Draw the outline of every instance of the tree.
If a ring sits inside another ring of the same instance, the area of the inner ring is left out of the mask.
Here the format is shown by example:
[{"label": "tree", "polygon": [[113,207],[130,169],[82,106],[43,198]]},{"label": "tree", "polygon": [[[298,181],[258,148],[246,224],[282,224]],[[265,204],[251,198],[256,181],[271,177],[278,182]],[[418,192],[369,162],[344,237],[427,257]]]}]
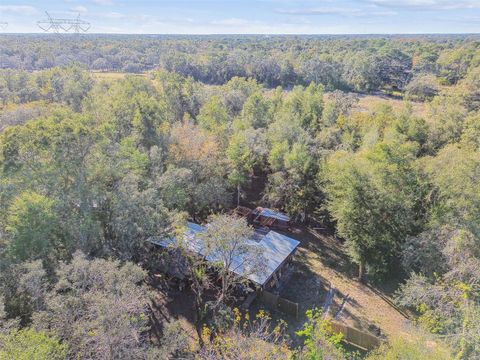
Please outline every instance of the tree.
[{"label": "tree", "polygon": [[226,215],[215,215],[210,218],[209,224],[201,235],[205,243],[207,258],[215,259],[216,266],[218,273],[218,277],[221,282],[221,292],[216,303],[227,302],[232,295],[233,288],[237,285],[248,281],[247,276],[261,272],[264,261],[263,253],[260,247],[251,240],[253,236],[253,229],[249,227],[244,219]]},{"label": "tree", "polygon": [[299,359],[305,359],[324,360],[328,359],[343,360],[347,358],[344,350],[341,345],[343,334],[334,331],[330,322],[322,318],[321,312],[317,309],[315,309],[306,311],[307,320],[302,329],[297,331],[295,334],[303,339],[303,346],[299,355]]},{"label": "tree", "polygon": [[0,335],[0,359],[5,360],[11,359],[22,360],[43,360],[47,359],[52,360],[63,360],[67,359],[68,347],[66,344],[62,344],[56,337],[50,336],[44,332],[38,332],[32,329],[27,328],[22,330],[14,330],[6,335]]},{"label": "tree", "polygon": [[243,105],[243,108],[239,118],[238,118],[234,124],[237,128],[241,129],[245,129],[251,127],[255,129],[267,127],[270,121],[269,103],[265,99],[263,95],[259,92],[256,92],[249,96]]},{"label": "tree", "polygon": [[204,129],[208,131],[213,134],[218,135],[221,140],[224,137],[230,121],[228,113],[221,101],[219,97],[214,96],[200,108],[200,111],[197,117],[198,124]]},{"label": "tree", "polygon": [[144,334],[147,327],[148,319],[146,314],[149,302],[147,288],[142,284],[146,277],[145,271],[130,262],[121,265],[119,261],[112,261],[99,259],[89,260],[81,253],[76,253],[69,264],[63,263],[57,271],[58,281],[46,298],[46,310],[35,313],[33,323],[35,328],[52,331],[69,343],[68,357],[120,359],[143,359],[146,351]]},{"label": "tree", "polygon": [[429,139],[430,147],[434,149],[438,149],[449,143],[455,143],[460,139],[463,128],[464,121],[467,115],[467,111],[463,105],[461,99],[457,96],[450,96],[446,94],[441,94],[433,99],[431,103],[427,105],[427,118],[430,124]]},{"label": "tree", "polygon": [[199,108],[199,102],[196,93],[196,85],[192,78],[186,78],[178,74],[164,71],[159,71],[155,73],[155,84],[159,91],[162,100],[166,103],[170,121],[180,121],[184,119],[186,114],[193,118],[198,114]]},{"label": "tree", "polygon": [[259,85],[255,79],[251,78],[248,79],[235,76],[228,81],[222,88],[223,94],[223,101],[229,113],[232,118],[240,114],[243,108],[245,102],[250,96],[256,92],[260,91],[262,87]]},{"label": "tree", "polygon": [[465,108],[469,111],[476,111],[480,110],[480,69],[476,68],[469,72],[465,78],[459,85],[459,90],[462,97]]},{"label": "tree", "polygon": [[44,195],[54,202],[54,213],[58,220],[56,230],[61,245],[57,249],[64,249],[68,252],[73,252],[77,247],[89,253],[96,246],[92,244],[101,238],[100,228],[95,218],[95,207],[99,204],[101,197],[98,193],[99,185],[97,178],[91,175],[90,171],[94,157],[96,146],[103,138],[100,129],[91,123],[91,119],[85,116],[74,114],[70,111],[62,110],[45,119],[39,119],[17,129],[9,128],[1,134],[0,144],[4,158],[2,162],[2,176],[8,185],[17,184],[15,192],[11,192],[7,198],[9,203],[22,192],[29,191]]},{"label": "tree", "polygon": [[353,261],[359,265],[359,279],[363,278],[365,266],[369,266],[369,271],[373,274],[385,273],[395,262],[401,245],[409,235],[415,234],[421,226],[423,219],[422,203],[424,191],[412,163],[413,157],[411,145],[405,144],[378,144],[371,150],[352,156],[348,153],[338,152],[329,158],[323,172],[325,179],[325,192],[328,200],[327,209],[336,222],[338,234],[346,240],[347,250]]},{"label": "tree", "polygon": [[461,142],[467,147],[474,149],[478,151],[480,150],[480,114],[473,114],[465,119],[464,128],[461,139]]},{"label": "tree", "polygon": [[450,84],[454,84],[464,77],[467,72],[474,54],[474,50],[466,46],[459,46],[452,49],[442,52],[438,58],[437,63],[440,67],[440,75]]},{"label": "tree", "polygon": [[327,100],[325,106],[325,108],[322,114],[322,125],[327,127],[335,124],[340,116],[348,116],[352,110],[354,106],[359,100],[358,96],[351,93],[345,93],[341,91],[337,90],[328,94]]},{"label": "tree", "polygon": [[80,112],[83,100],[91,89],[93,85],[93,80],[88,72],[83,69],[77,64],[72,64],[74,65],[56,68],[40,73],[37,77],[36,81],[40,88],[41,94],[51,101],[68,104],[75,112]]},{"label": "tree", "polygon": [[337,62],[334,58],[320,57],[302,61],[300,65],[300,71],[304,82],[308,84],[311,83],[320,84],[324,85],[327,90],[340,89],[345,88],[344,80],[342,77],[342,63]]},{"label": "tree", "polygon": [[480,160],[478,151],[473,151],[466,147],[461,147],[452,144],[443,148],[436,157],[425,159],[425,169],[436,191],[435,205],[432,210],[431,221],[440,226],[448,224],[456,228],[464,228],[469,230],[479,237],[480,235],[480,221],[479,217],[480,211],[480,201],[479,197],[480,191]]},{"label": "tree", "polygon": [[138,138],[138,142],[146,149],[148,150],[155,146],[161,145],[161,138],[165,130],[165,125],[166,121],[165,110],[160,106],[156,100],[143,94],[140,94],[135,97],[136,109],[132,123],[136,137]]},{"label": "tree", "polygon": [[415,100],[424,101],[430,100],[438,94],[439,90],[439,86],[437,78],[433,75],[429,74],[423,74],[414,78],[410,81],[406,87],[406,95],[410,97]]},{"label": "tree", "polygon": [[285,111],[289,116],[297,118],[301,127],[312,134],[316,133],[320,126],[324,105],[323,101],[324,89],[322,85],[311,84],[305,88],[297,85],[286,98],[283,111]]},{"label": "tree", "polygon": [[288,213],[292,215],[299,216],[304,222],[314,208],[319,198],[319,192],[316,179],[318,169],[317,164],[314,160],[316,156],[314,145],[310,144],[305,141],[299,140],[290,147],[286,141],[274,144],[269,155],[269,162],[272,169],[273,173],[269,175],[267,187],[265,193],[265,199],[276,207],[280,207],[285,208]]},{"label": "tree", "polygon": [[367,356],[367,360],[421,360],[432,359],[445,360],[452,359],[452,355],[448,349],[440,343],[429,340],[423,336],[415,338],[408,338],[396,337],[391,339],[386,343],[382,345]]},{"label": "tree", "polygon": [[106,240],[107,247],[106,252],[115,254],[119,258],[127,260],[140,259],[145,256],[145,244],[148,238],[165,234],[170,222],[170,215],[168,210],[164,207],[160,196],[154,186],[142,186],[139,178],[133,175],[127,175],[119,183],[116,191],[111,194],[111,199],[109,203],[109,217],[105,224],[107,233]]},{"label": "tree", "polygon": [[165,324],[163,335],[161,339],[159,347],[149,346],[146,359],[153,360],[187,359],[192,359],[193,355],[190,346],[190,340],[188,335],[182,327],[180,321],[174,321]]},{"label": "tree", "polygon": [[369,91],[377,89],[381,86],[382,80],[380,77],[380,73],[377,68],[379,65],[379,60],[374,56],[363,51],[359,51],[356,55],[347,57],[345,63],[345,68],[343,74],[345,81],[349,86],[351,88],[358,92]]},{"label": "tree", "polygon": [[206,293],[213,288],[213,281],[209,269],[211,265],[202,257],[191,251],[186,243],[179,239],[183,239],[187,230],[185,224],[185,214],[179,214],[175,219],[172,225],[172,236],[179,240],[169,249],[167,255],[164,259],[167,271],[171,274],[173,274],[179,278],[187,277],[190,281],[190,287],[194,295],[194,307],[195,313],[194,324],[200,346],[204,345],[204,338],[202,330],[208,315],[208,307],[206,301]]},{"label": "tree", "polygon": [[221,157],[221,152],[215,137],[198,126],[188,122],[184,122],[173,127],[171,134],[171,141],[169,149],[169,162],[179,168],[189,169],[192,173],[192,187],[193,191],[191,203],[191,207],[189,211],[193,218],[203,218],[214,210],[218,210],[226,207],[230,203],[231,198],[227,191],[226,172],[228,168],[225,163],[225,159]]},{"label": "tree", "polygon": [[472,233],[467,231],[446,227],[437,238],[435,229],[426,232],[414,240],[420,254],[432,253],[439,260],[439,264],[432,275],[429,263],[422,264],[420,259],[413,257],[409,245],[404,252],[405,265],[414,264],[409,270],[416,270],[418,273],[411,273],[410,278],[399,288],[398,301],[400,305],[415,308],[419,315],[418,322],[430,332],[444,335],[456,354],[455,359],[468,359],[478,357],[480,353],[480,345],[478,337],[480,313],[478,288],[480,284],[480,248],[478,240]]},{"label": "tree", "polygon": [[281,322],[277,325],[273,326],[271,319],[264,311],[260,311],[252,321],[248,314],[243,317],[238,309],[233,309],[233,323],[231,327],[221,332],[215,332],[206,326],[203,331],[205,338],[209,339],[201,349],[198,354],[198,358],[202,360],[215,360],[226,359],[230,360],[247,358],[253,360],[261,360],[265,359],[280,360],[290,359],[295,353],[289,349],[286,333],[285,324]]},{"label": "tree", "polygon": [[[4,268],[1,274],[2,285],[1,289],[3,297],[5,314],[7,319],[13,320],[13,323],[18,323],[23,326],[27,326],[31,324],[31,319],[34,312],[43,310],[45,306],[45,301],[48,285],[47,283],[48,279],[47,272],[43,265],[41,260],[14,264]],[[48,265],[48,270],[53,271],[54,264],[50,262],[45,261]]]},{"label": "tree", "polygon": [[380,79],[382,87],[389,89],[402,91],[410,80],[410,74],[412,66],[412,60],[410,56],[405,53],[400,49],[396,48],[393,46],[386,46],[381,48],[376,57],[374,57],[374,66],[376,66],[376,71],[377,75]]},{"label": "tree", "polygon": [[45,259],[50,256],[57,242],[56,238],[56,234],[58,223],[58,219],[54,211],[54,202],[46,197],[33,192],[24,192],[14,200],[8,211],[9,215],[6,224],[6,229],[9,237],[8,250],[10,256],[18,261],[22,261],[40,259]]},{"label": "tree", "polygon": [[165,205],[169,210],[186,211],[191,211],[194,207],[193,200],[194,202],[194,176],[191,170],[183,168],[170,167],[158,178],[156,184],[159,190],[161,199]]},{"label": "tree", "polygon": [[237,191],[237,207],[240,203],[241,193],[241,189],[248,184],[254,172],[254,166],[263,167],[265,162],[265,158],[268,150],[266,142],[265,133],[262,129],[258,129],[248,128],[248,129],[234,133],[230,139],[226,152],[231,170],[228,177],[233,186],[235,186]]}]

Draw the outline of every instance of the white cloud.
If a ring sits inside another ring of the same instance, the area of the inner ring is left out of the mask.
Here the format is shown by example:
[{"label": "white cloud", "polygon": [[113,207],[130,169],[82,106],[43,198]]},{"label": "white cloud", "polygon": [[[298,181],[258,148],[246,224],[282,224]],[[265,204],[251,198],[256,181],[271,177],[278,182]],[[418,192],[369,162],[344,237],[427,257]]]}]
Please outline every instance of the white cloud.
[{"label": "white cloud", "polygon": [[245,19],[233,18],[229,18],[231,19],[215,20],[210,23],[214,25],[234,26],[238,26],[245,25],[251,23],[247,20]]},{"label": "white cloud", "polygon": [[104,15],[104,16],[110,19],[122,19],[126,17],[127,16],[123,14],[118,12],[111,12]]},{"label": "white cloud", "polygon": [[293,15],[352,15],[360,13],[361,11],[360,9],[348,8],[334,8],[324,7],[322,8],[308,8],[286,9],[277,9],[276,12],[279,13]]},{"label": "white cloud", "polygon": [[93,2],[99,5],[110,6],[114,4],[114,1],[112,0],[93,0]]},{"label": "white cloud", "polygon": [[393,7],[398,8],[406,8],[426,10],[446,10],[465,9],[469,9],[480,8],[480,0],[368,0],[369,2],[374,4],[378,6]]},{"label": "white cloud", "polygon": [[365,17],[386,16],[390,16],[397,15],[397,12],[392,10],[380,11],[368,9],[346,8],[333,8],[326,7],[322,8],[309,8],[287,9],[277,9],[275,12],[288,15],[318,16],[324,16],[331,15],[351,17]]},{"label": "white cloud", "polygon": [[85,14],[89,11],[88,10],[85,6],[80,6],[82,5],[71,8],[71,11],[76,13]]},{"label": "white cloud", "polygon": [[0,5],[0,13],[9,13],[19,15],[33,15],[38,13],[37,9],[34,7],[26,5]]}]

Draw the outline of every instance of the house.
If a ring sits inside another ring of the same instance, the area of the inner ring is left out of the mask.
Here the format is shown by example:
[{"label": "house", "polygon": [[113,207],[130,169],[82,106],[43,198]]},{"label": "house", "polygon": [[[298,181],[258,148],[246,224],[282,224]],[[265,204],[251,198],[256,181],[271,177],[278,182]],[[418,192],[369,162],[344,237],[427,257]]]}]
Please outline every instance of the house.
[{"label": "house", "polygon": [[[259,247],[265,259],[265,263],[262,269],[252,272],[244,268],[245,261],[239,256],[230,267],[230,271],[247,278],[258,287],[262,289],[269,288],[277,284],[284,267],[289,261],[299,245],[298,241],[274,231],[269,231],[266,233],[256,232],[252,238],[248,240],[251,244]],[[187,250],[200,256],[205,257],[207,261],[214,263],[219,260],[213,255],[208,253],[203,240],[198,234],[206,229],[202,226],[188,221],[186,230],[181,241]],[[151,239],[150,242],[160,247],[167,248],[177,245],[177,239],[173,237],[162,239]]]}]

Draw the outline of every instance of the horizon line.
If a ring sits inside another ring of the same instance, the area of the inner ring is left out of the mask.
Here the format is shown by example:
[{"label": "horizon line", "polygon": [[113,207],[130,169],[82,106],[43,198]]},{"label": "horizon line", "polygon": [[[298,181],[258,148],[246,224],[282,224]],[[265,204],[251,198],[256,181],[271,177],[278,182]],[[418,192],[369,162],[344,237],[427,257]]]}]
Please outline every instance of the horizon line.
[{"label": "horizon line", "polygon": [[463,32],[448,32],[444,33],[440,32],[430,32],[394,33],[112,33],[94,33],[96,32],[88,33],[72,33],[62,32],[58,33],[38,32],[8,32],[0,33],[0,36],[5,35],[80,35],[84,36],[95,35],[124,35],[147,36],[213,36],[217,35],[230,36],[306,36],[384,36],[400,36],[423,35],[480,35],[480,31],[478,32],[469,33]]}]

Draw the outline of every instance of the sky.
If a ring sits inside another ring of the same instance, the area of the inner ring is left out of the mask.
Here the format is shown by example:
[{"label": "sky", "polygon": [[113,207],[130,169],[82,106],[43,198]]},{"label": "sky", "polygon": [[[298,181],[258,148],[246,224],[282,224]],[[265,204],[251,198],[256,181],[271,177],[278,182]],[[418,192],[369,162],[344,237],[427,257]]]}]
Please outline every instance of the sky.
[{"label": "sky", "polygon": [[136,1],[116,0],[39,0],[35,1],[21,0],[0,0],[0,22],[8,22],[8,27],[2,32],[40,32],[36,21],[46,19],[45,11],[58,18],[72,18],[80,14],[81,18],[91,23],[90,33],[177,34],[361,34],[462,33],[480,33],[480,0],[306,0],[300,1],[278,0],[143,0]]}]

